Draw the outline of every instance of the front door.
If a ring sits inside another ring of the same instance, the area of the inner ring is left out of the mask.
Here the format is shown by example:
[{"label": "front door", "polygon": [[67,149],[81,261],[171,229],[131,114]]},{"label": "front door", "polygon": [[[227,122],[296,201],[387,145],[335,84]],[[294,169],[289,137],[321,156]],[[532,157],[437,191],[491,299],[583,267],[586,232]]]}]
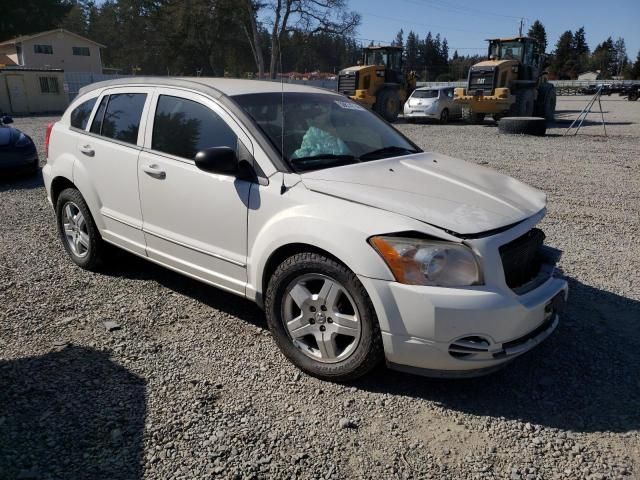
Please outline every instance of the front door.
[{"label": "front door", "polygon": [[74,176],[84,175],[89,178],[96,197],[95,202],[104,225],[102,235],[106,240],[139,254],[145,254],[144,236],[142,230],[142,218],[138,190],[138,159],[144,139],[144,125],[141,121],[151,100],[152,88],[132,87],[124,88],[111,89],[103,93],[92,119],[88,134],[81,135],[78,142],[76,157],[80,163],[75,167]]},{"label": "front door", "polygon": [[247,224],[248,202],[251,183],[237,179],[233,176],[208,173],[197,168],[194,161],[195,153],[206,148],[224,146],[236,149],[239,141],[251,151],[252,147],[248,137],[230,115],[212,100],[194,93],[157,88],[148,118],[145,145],[139,159],[139,185],[144,229],[148,257],[197,278],[243,295],[246,287]]},{"label": "front door", "polygon": [[19,114],[29,113],[29,109],[26,94],[23,76],[21,75],[5,75],[9,94],[9,98],[11,107],[11,113]]}]

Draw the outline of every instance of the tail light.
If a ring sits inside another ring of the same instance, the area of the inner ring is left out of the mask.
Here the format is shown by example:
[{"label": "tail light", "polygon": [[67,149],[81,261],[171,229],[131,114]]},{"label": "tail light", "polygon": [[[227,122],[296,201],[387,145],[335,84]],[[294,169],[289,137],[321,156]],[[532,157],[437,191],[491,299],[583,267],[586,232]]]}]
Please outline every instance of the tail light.
[{"label": "tail light", "polygon": [[45,139],[44,147],[45,149],[45,158],[48,159],[49,153],[49,146],[52,129],[54,125],[54,122],[48,124],[46,128]]}]

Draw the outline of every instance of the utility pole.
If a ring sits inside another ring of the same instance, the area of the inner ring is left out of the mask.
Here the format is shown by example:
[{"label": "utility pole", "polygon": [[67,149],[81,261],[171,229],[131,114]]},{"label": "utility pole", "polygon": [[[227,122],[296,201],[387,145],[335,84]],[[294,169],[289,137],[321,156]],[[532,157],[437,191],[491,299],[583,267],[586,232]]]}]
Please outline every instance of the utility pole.
[{"label": "utility pole", "polygon": [[521,18],[520,22],[519,31],[519,37],[523,36],[522,35],[522,31],[523,27],[524,18]]}]

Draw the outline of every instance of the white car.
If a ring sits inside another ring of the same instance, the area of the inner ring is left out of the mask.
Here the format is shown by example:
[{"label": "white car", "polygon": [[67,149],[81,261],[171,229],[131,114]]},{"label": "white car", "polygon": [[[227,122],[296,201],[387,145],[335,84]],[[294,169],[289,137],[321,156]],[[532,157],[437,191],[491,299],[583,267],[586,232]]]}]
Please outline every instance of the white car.
[{"label": "white car", "polygon": [[407,100],[404,105],[404,117],[407,121],[412,122],[416,120],[435,120],[445,124],[452,119],[460,119],[462,115],[461,105],[454,101],[454,87],[442,86],[444,87],[424,87],[415,89]]},{"label": "white car", "polygon": [[567,283],[553,273],[559,252],[543,245],[544,235],[536,226],[545,214],[545,194],[511,178],[482,167],[442,155],[425,152],[372,113],[337,93],[302,86],[235,79],[130,78],[98,83],[82,89],[60,120],[47,129],[47,162],[43,170],[48,198],[55,210],[60,239],[71,259],[82,268],[96,269],[104,259],[106,242],[176,271],[261,304],[275,341],[287,358],[304,371],[326,380],[347,381],[364,374],[384,359],[393,368],[444,377],[472,376],[492,371],[537,345],[556,328],[567,293]]}]

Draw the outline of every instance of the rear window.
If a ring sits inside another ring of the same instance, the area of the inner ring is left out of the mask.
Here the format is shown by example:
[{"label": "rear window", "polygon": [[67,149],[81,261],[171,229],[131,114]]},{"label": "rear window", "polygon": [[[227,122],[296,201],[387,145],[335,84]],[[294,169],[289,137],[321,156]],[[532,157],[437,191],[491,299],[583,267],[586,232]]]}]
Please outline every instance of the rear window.
[{"label": "rear window", "polygon": [[91,132],[113,139],[132,144],[136,144],[142,112],[146,99],[146,94],[137,93],[135,94],[128,94],[115,94],[103,97],[91,127]]},{"label": "rear window", "polygon": [[71,116],[70,122],[72,127],[78,128],[84,130],[86,129],[90,115],[97,100],[97,97],[95,97],[86,101],[82,103],[72,111]]},{"label": "rear window", "polygon": [[415,90],[411,96],[414,98],[437,98],[438,96],[438,90]]}]

